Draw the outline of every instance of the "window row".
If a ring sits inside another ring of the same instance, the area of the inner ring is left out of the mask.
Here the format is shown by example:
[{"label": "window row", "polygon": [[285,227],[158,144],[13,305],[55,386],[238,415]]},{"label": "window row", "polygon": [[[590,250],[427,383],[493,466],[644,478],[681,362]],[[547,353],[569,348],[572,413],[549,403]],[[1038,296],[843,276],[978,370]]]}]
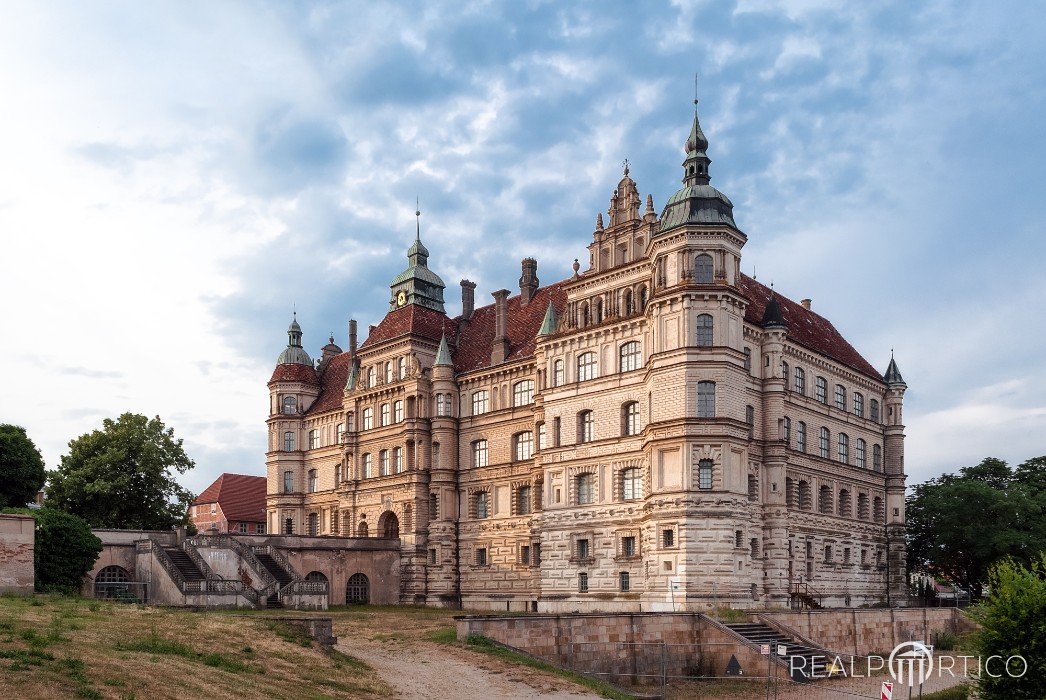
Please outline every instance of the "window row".
[{"label": "window row", "polygon": [[360,464],[361,478],[368,478],[376,476],[387,476],[405,472],[404,451],[402,447],[396,447],[391,450],[386,449],[380,450],[377,454],[377,471],[375,468],[372,455],[368,453],[362,454]]},{"label": "window row", "polygon": [[[837,461],[847,464],[851,464],[863,469],[869,467],[867,444],[863,438],[858,438],[855,443],[853,463],[850,458],[850,437],[845,433],[838,433],[836,440],[835,456]],[[827,427],[822,427],[819,432],[818,441],[818,453],[821,458],[832,459],[832,446],[831,433]],[[808,429],[805,422],[799,421],[796,426],[794,448],[800,452],[807,452]],[[871,469],[877,472],[882,472],[882,445],[872,444]],[[792,420],[786,416],[782,423],[783,438],[787,445],[792,446]],[[751,426],[754,420],[754,409],[749,405],[746,409],[746,419]]]},{"label": "window row", "polygon": [[[639,341],[629,341],[621,345],[618,350],[618,372],[626,372],[636,370],[643,366],[641,347]],[[597,352],[590,351],[579,354],[575,361],[575,381],[587,381],[595,379],[599,376]],[[556,359],[552,365],[550,385],[554,387],[563,385],[568,382],[565,370],[565,365],[563,359]]]},{"label": "window row", "polygon": [[[875,522],[885,522],[885,507],[883,498],[879,496],[869,499],[869,495],[862,493],[858,494],[855,513],[852,493],[847,489],[840,489],[837,499],[830,485],[822,485],[818,491],[816,507],[818,513],[848,517],[855,517],[860,520],[871,520]],[[814,510],[813,491],[810,483],[806,480],[800,479],[797,483],[790,476],[786,480],[786,501],[789,508],[810,511]]]},{"label": "window row", "polygon": [[366,388],[372,388],[378,385],[378,377],[382,377],[384,384],[389,384],[395,381],[401,380],[407,378],[409,366],[407,357],[404,356],[368,367],[366,374]]},{"label": "window row", "polygon": [[617,317],[625,317],[640,313],[645,309],[649,297],[646,285],[640,285],[638,289],[626,288],[616,294],[610,293],[605,298],[601,296],[573,303],[568,313],[568,317],[575,327],[583,328],[601,323],[608,318]]},{"label": "window row", "polygon": [[[782,375],[785,379],[786,388],[791,390],[801,395],[806,395],[806,374],[804,369],[800,367],[795,367],[791,385],[789,387],[790,373],[788,362],[782,361]],[[828,380],[822,376],[817,376],[815,379],[814,398],[821,403],[828,406]],[[848,411],[847,388],[840,384],[835,384],[833,401],[835,408],[844,411]],[[866,417],[864,394],[854,391],[851,396],[852,402],[849,406],[849,410],[855,415],[862,418]],[[878,400],[873,398],[868,401],[868,418],[877,423],[881,422],[880,413],[880,404]]]}]

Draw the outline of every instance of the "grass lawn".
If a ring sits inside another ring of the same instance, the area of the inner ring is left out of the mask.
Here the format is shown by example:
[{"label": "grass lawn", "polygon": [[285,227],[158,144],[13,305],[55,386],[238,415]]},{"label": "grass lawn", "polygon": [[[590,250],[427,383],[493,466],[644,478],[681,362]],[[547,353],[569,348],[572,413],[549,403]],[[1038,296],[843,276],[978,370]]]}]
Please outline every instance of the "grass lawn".
[{"label": "grass lawn", "polygon": [[270,620],[130,605],[63,597],[40,595],[30,598],[0,596],[0,688],[17,689],[18,698],[99,698],[142,699],[186,697],[259,698],[361,698],[388,697],[392,692],[367,665],[342,653],[326,651],[297,630]]}]

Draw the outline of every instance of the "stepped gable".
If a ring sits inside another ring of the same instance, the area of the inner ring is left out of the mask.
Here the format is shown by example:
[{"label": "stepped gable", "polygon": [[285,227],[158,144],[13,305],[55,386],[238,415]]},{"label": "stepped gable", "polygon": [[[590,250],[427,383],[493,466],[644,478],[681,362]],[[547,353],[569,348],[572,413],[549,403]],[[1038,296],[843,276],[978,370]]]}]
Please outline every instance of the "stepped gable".
[{"label": "stepped gable", "polygon": [[193,501],[193,505],[219,503],[227,521],[240,521],[265,522],[265,503],[267,483],[267,477],[228,473],[224,473]]},{"label": "stepped gable", "polygon": [[269,381],[269,385],[275,382],[299,382],[315,386],[320,384],[314,369],[311,365],[285,363],[276,365],[272,376]]},{"label": "stepped gable", "polygon": [[[779,304],[787,329],[789,339],[815,352],[826,356],[862,374],[878,381],[883,381],[883,377],[850,343],[845,340],[830,321],[774,291],[774,295]],[[742,273],[739,286],[750,302],[746,310],[745,321],[760,327],[771,294],[771,289]]]},{"label": "stepped gable", "polygon": [[344,352],[331,358],[324,371],[320,381],[321,391],[317,398],[306,412],[306,416],[341,408],[343,395],[347,379],[351,360],[350,353]]},{"label": "stepped gable", "polygon": [[[566,293],[563,288],[567,281],[563,281],[538,289],[528,304],[521,307],[521,296],[517,294],[507,300],[507,328],[510,346],[506,362],[532,356],[536,347],[537,334],[541,326],[550,300],[561,317],[566,305]],[[455,372],[460,373],[490,367],[491,351],[495,335],[496,305],[491,304],[476,309],[466,324],[459,321],[461,333],[457,338],[456,350],[453,354]]]}]

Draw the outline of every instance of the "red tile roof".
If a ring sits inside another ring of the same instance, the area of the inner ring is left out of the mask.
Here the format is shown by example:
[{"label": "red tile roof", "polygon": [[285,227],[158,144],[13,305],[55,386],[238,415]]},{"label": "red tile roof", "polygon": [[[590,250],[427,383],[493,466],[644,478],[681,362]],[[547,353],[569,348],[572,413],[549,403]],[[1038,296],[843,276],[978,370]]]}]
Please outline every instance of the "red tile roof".
[{"label": "red tile roof", "polygon": [[318,386],[319,382],[314,368],[308,365],[294,364],[277,364],[269,383],[278,382],[276,381],[299,382]]},{"label": "red tile roof", "polygon": [[216,503],[220,505],[227,521],[265,522],[265,502],[267,481],[266,477],[224,473],[194,500],[193,505]]},{"label": "red tile roof", "polygon": [[[436,342],[445,333],[451,343],[455,372],[463,373],[488,367],[495,333],[495,304],[476,308],[467,324],[460,316],[454,319],[418,305],[411,305],[389,312],[363,343],[364,348],[407,334],[414,334]],[[776,294],[788,331],[789,339],[873,379],[882,381],[882,375],[849,344],[828,320],[781,295]],[[508,360],[516,360],[532,356],[536,345],[536,338],[550,300],[561,318],[566,305],[565,286],[569,279],[539,289],[529,304],[521,307],[519,294],[508,299],[508,331],[510,344]],[[340,408],[349,365],[349,353],[342,353],[332,359],[321,379],[321,393],[307,413],[313,414]],[[744,320],[760,326],[771,289],[742,273],[739,283],[740,290],[749,300]],[[300,365],[282,365],[278,367],[299,367],[311,369]]]},{"label": "red tile roof", "polygon": [[[810,310],[775,292],[784,319],[787,325],[788,339],[820,354],[824,355],[858,372],[881,382],[883,376],[845,340],[831,322]],[[739,286],[750,302],[746,310],[745,320],[756,325],[761,324],[766,305],[770,297],[771,289],[742,273]]]}]

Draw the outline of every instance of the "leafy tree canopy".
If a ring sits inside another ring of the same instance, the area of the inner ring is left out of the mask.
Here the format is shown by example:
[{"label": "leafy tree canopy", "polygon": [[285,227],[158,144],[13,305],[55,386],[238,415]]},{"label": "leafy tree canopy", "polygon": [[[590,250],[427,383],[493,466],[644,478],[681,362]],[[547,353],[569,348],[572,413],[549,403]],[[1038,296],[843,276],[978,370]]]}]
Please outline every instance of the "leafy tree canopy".
[{"label": "leafy tree canopy", "polygon": [[1004,672],[1002,664],[996,663],[993,672],[997,677],[982,672],[978,680],[978,696],[984,700],[1037,700],[1046,697],[1046,625],[1042,624],[1046,617],[1046,552],[1037,556],[1029,568],[1013,560],[1006,560],[993,567],[990,573],[990,594],[985,602],[970,611],[971,615],[982,627],[974,639],[981,659],[998,656],[1005,660],[1018,655],[1028,663],[1026,669],[1018,659],[1008,664],[1013,676]]},{"label": "leafy tree canopy", "polygon": [[167,529],[185,522],[193,494],[175,482],[174,473],[182,474],[195,466],[182,447],[182,441],[157,417],[151,419],[139,414],[125,413],[116,420],[106,419],[101,428],[69,442],[69,454],[63,456],[58,470],[49,473],[48,504],[82,517],[95,527],[142,529]]},{"label": "leafy tree canopy", "polygon": [[79,590],[85,574],[91,570],[103,547],[101,540],[91,532],[90,527],[83,519],[50,507],[45,507],[38,510],[5,508],[4,512],[13,512],[31,515],[36,521],[36,533],[34,554],[35,572],[35,588],[39,591],[74,593]]},{"label": "leafy tree canopy", "polygon": [[915,486],[907,501],[907,520],[909,570],[923,569],[947,578],[979,597],[991,566],[1009,556],[1028,565],[1046,548],[1046,456],[1025,461],[1015,471],[1000,459],[987,458],[978,465],[961,469],[958,475],[948,474]]},{"label": "leafy tree canopy", "polygon": [[39,451],[22,427],[8,424],[0,424],[0,508],[9,507],[23,507],[33,501],[38,491],[42,488],[45,478],[44,462]]}]

